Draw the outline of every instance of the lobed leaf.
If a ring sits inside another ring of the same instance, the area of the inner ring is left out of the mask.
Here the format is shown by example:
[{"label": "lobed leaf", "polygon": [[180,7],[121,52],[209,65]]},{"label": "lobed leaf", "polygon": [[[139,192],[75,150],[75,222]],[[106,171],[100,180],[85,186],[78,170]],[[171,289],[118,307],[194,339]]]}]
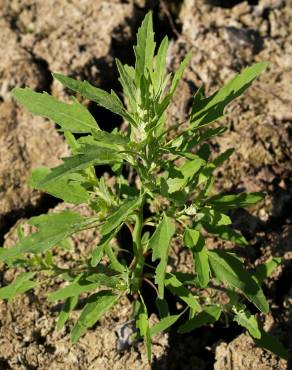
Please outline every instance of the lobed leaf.
[{"label": "lobed leaf", "polygon": [[0,288],[0,299],[7,299],[10,303],[16,295],[21,294],[33,288],[37,285],[37,282],[30,280],[35,276],[35,272],[24,272],[17,276],[15,280],[7,286]]},{"label": "lobed leaf", "polygon": [[191,116],[191,124],[189,129],[208,124],[218,119],[223,116],[225,107],[233,100],[242,94],[251,84],[258,75],[267,67],[268,63],[266,62],[260,62],[244,69],[241,73],[236,75],[232,80],[214,93],[214,94],[207,98],[205,98],[200,88],[195,96]]},{"label": "lobed leaf", "polygon": [[213,207],[222,211],[224,211],[232,209],[236,209],[242,207],[246,207],[252,204],[253,204],[257,203],[263,199],[264,199],[265,194],[258,192],[254,192],[256,193],[244,193],[232,195],[229,195],[219,194],[212,197],[207,200],[207,203],[213,206]]},{"label": "lobed leaf", "polygon": [[261,286],[266,278],[269,277],[282,262],[282,258],[278,257],[274,257],[268,261],[258,266],[255,271],[253,276],[254,278],[260,286]]},{"label": "lobed leaf", "polygon": [[68,298],[67,298],[65,302],[59,315],[58,320],[56,326],[58,330],[61,330],[64,326],[68,319],[70,314],[74,309],[77,305],[78,301],[78,296],[73,296]]},{"label": "lobed leaf", "polygon": [[220,307],[216,305],[210,305],[206,307],[200,312],[180,326],[178,330],[179,333],[187,333],[192,331],[202,326],[216,322],[220,317],[222,311],[221,307]]},{"label": "lobed leaf", "polygon": [[99,128],[95,120],[86,107],[85,107],[76,100],[69,104],[62,102],[45,92],[43,93],[38,93],[29,88],[13,88],[12,94],[20,105],[24,106],[28,111],[36,115],[48,118],[52,120],[62,127],[63,130],[69,131],[75,133],[83,133],[90,132],[94,129],[99,129]]},{"label": "lobed leaf", "polygon": [[205,241],[203,237],[198,230],[186,229],[183,238],[185,245],[192,250],[195,267],[195,271],[197,272],[198,276],[198,280],[201,287],[203,288],[207,286],[209,282],[210,276],[210,269],[209,265],[207,249],[205,246]]},{"label": "lobed leaf", "polygon": [[151,327],[150,328],[150,335],[151,337],[157,334],[162,331],[164,331],[170,327],[178,320],[181,315],[180,314],[178,315],[170,315],[163,318],[156,324]]},{"label": "lobed leaf", "polygon": [[164,293],[164,280],[168,257],[168,252],[171,240],[175,232],[175,224],[173,219],[165,214],[164,213],[163,218],[157,227],[154,233],[149,241],[148,249],[152,249],[152,261],[159,259],[161,259],[155,271],[155,282],[158,284],[159,298],[163,299]]},{"label": "lobed leaf", "polygon": [[55,246],[64,239],[73,234],[87,227],[91,223],[93,222],[93,219],[84,217],[77,213],[67,211],[59,213],[51,213],[51,214],[34,217],[29,220],[29,224],[39,227],[37,228],[40,230],[23,238],[16,246],[9,248],[4,248],[0,249],[0,261],[4,261],[15,258],[25,253],[41,253]]},{"label": "lobed leaf", "polygon": [[193,295],[190,290],[186,288],[183,284],[175,275],[171,274],[167,274],[165,281],[165,285],[170,292],[174,295],[178,297],[183,301],[192,309],[196,312],[200,312],[201,311],[201,307],[198,301],[198,298]]},{"label": "lobed leaf", "polygon": [[102,235],[106,235],[108,234],[115,229],[122,223],[126,220],[129,215],[137,208],[140,202],[140,198],[134,198],[134,199],[123,201],[125,202],[121,205],[120,205],[118,209],[109,216],[107,220],[102,227],[101,230]]},{"label": "lobed leaf", "polygon": [[151,338],[150,329],[149,325],[147,308],[141,295],[140,294],[141,299],[141,303],[140,308],[136,322],[136,326],[139,330],[141,335],[144,339],[147,351],[147,355],[149,364],[151,363],[152,352],[151,347],[152,347],[151,342]]},{"label": "lobed leaf", "polygon": [[255,338],[260,339],[261,337],[261,333],[259,328],[258,323],[254,315],[250,315],[252,314],[247,310],[241,310],[235,313],[234,319],[237,323],[247,329],[251,336]]},{"label": "lobed leaf", "polygon": [[241,261],[231,253],[219,250],[213,250],[208,252],[210,266],[213,273],[218,280],[234,288],[241,290],[244,295],[261,311],[265,313],[269,312],[269,306],[267,301],[261,288],[247,271],[244,267]]},{"label": "lobed leaf", "polygon": [[143,21],[138,31],[137,36],[137,44],[134,48],[136,60],[135,65],[135,77],[136,85],[139,86],[140,84],[140,80],[142,76],[147,76],[147,72],[152,71],[152,62],[154,54],[155,49],[155,45],[153,28],[152,13],[148,12]]},{"label": "lobed leaf", "polygon": [[116,94],[112,90],[111,94],[99,88],[95,87],[86,81],[79,81],[69,77],[63,75],[58,73],[53,73],[53,77],[60,82],[66,87],[78,93],[87,99],[95,102],[99,105],[109,110],[114,113],[119,115],[131,123],[135,124],[132,117],[126,110],[122,103]]},{"label": "lobed leaf", "polygon": [[120,296],[114,294],[109,290],[101,291],[90,296],[87,300],[87,302],[80,315],[72,330],[71,335],[71,341],[76,344],[80,337],[100,319],[116,302]]},{"label": "lobed leaf", "polygon": [[28,182],[30,186],[47,192],[48,193],[69,203],[78,204],[87,203],[90,197],[89,193],[86,190],[82,185],[82,183],[84,180],[80,174],[75,173],[71,173],[55,180],[54,182],[50,182],[44,185],[39,185],[51,172],[50,168],[41,167],[33,170],[31,177]]}]

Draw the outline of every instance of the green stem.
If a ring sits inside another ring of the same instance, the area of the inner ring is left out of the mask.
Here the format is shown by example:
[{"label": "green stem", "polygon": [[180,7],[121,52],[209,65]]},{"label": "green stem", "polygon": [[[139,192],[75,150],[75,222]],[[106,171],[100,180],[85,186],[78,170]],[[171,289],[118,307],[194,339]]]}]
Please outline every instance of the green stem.
[{"label": "green stem", "polygon": [[140,288],[142,280],[142,276],[145,260],[141,240],[142,236],[143,220],[143,208],[145,199],[143,197],[141,204],[140,209],[138,213],[134,215],[135,219],[135,224],[134,229],[132,234],[133,242],[133,250],[135,258],[135,263],[133,271],[132,280],[133,284],[132,285],[132,289],[133,293],[137,292]]}]

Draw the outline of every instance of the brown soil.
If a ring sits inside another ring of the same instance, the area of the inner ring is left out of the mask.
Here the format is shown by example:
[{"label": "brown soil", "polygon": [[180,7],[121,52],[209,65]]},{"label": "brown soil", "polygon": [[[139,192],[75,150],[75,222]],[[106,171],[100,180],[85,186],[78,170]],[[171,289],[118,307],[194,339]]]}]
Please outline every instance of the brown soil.
[{"label": "brown soil", "polygon": [[[113,59],[117,56],[127,63],[133,60],[131,45],[137,27],[147,8],[154,7],[156,29],[160,36],[166,32],[173,38],[168,59],[169,69],[176,67],[184,54],[192,47],[192,59],[169,115],[169,124],[183,121],[188,111],[191,97],[197,87],[204,85],[207,94],[211,93],[244,67],[256,61],[269,60],[270,64],[267,70],[245,95],[230,105],[225,119],[220,122],[230,129],[224,136],[210,142],[215,153],[231,147],[235,147],[235,153],[218,173],[217,189],[221,191],[266,191],[267,197],[261,204],[246,211],[236,211],[232,216],[234,225],[243,232],[250,242],[250,247],[239,251],[251,268],[273,255],[284,257],[284,262],[263,286],[272,306],[271,314],[264,320],[265,328],[277,336],[288,348],[292,349],[291,331],[292,327],[291,279],[292,263],[292,216],[290,207],[292,196],[291,172],[292,67],[292,0],[231,1],[191,0],[164,2],[169,5],[169,13],[155,1],[113,0],[109,1],[15,0],[0,0],[0,43],[2,54],[0,62],[0,217],[1,235],[21,217],[30,217],[55,206],[56,202],[28,188],[26,181],[32,168],[42,165],[55,165],[60,155],[66,154],[66,146],[52,123],[29,115],[11,101],[10,91],[13,87],[27,85],[39,91],[43,89],[67,100],[68,96],[50,77],[50,73],[57,71],[79,78],[85,78],[99,86],[120,88],[115,80],[116,72],[113,68]],[[131,317],[131,304],[126,298],[122,301],[73,347],[69,340],[69,333],[73,320],[60,332],[56,332],[55,325],[59,307],[46,304],[44,289],[16,298],[12,304],[0,302],[0,369],[148,369],[142,342],[119,354],[116,349],[117,337],[114,331]],[[180,336],[172,332],[154,338],[154,354],[153,369],[240,369],[252,370],[290,369],[292,365],[255,346],[249,336],[233,323],[227,326],[221,321],[212,328],[203,328],[186,336]],[[99,235],[92,232],[80,235],[74,239],[72,252],[57,252],[55,257],[62,263],[86,253],[98,243]],[[191,266],[191,259],[187,252],[174,244],[170,263],[185,271]],[[90,106],[98,121],[113,126],[121,123],[116,118]],[[1,285],[12,280],[14,272],[8,272],[2,267],[0,274]],[[12,245],[16,234],[12,229],[5,238],[5,245]],[[221,244],[216,240],[209,240],[210,248]],[[182,3],[179,14],[177,3]],[[168,22],[171,15],[174,23]]]}]

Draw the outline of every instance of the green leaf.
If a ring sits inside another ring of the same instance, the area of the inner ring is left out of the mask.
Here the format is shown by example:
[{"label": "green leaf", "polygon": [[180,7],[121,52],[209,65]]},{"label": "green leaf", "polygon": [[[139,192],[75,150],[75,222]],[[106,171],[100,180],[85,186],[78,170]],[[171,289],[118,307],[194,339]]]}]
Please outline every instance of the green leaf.
[{"label": "green leaf", "polygon": [[190,60],[191,54],[191,52],[189,52],[181,63],[173,78],[169,93],[167,94],[159,105],[157,112],[158,116],[161,116],[166,109],[170,103],[177,88],[178,84],[181,79],[185,69]]},{"label": "green leaf", "polygon": [[70,297],[78,296],[82,293],[89,292],[96,289],[99,285],[98,283],[94,283],[90,281],[87,280],[86,277],[81,274],[78,278],[74,280],[74,282],[64,287],[47,295],[48,301],[53,302],[53,301],[62,300],[66,299]]},{"label": "green leaf", "polygon": [[251,84],[258,75],[267,67],[268,63],[266,62],[260,62],[244,69],[241,73],[236,75],[232,80],[208,98],[204,98],[201,90],[198,91],[195,97],[191,117],[191,124],[189,129],[210,123],[218,119],[223,116],[225,107],[233,100],[242,94]]},{"label": "green leaf", "polygon": [[59,315],[58,320],[56,326],[58,330],[61,330],[64,326],[68,319],[70,314],[74,309],[77,305],[78,301],[78,296],[74,296],[67,298]]},{"label": "green leaf", "polygon": [[120,263],[112,249],[112,248],[109,242],[105,246],[105,251],[110,261],[110,266],[113,270],[122,274],[126,271],[126,267],[121,263]]},{"label": "green leaf", "polygon": [[149,364],[151,363],[151,359],[152,355],[151,346],[152,348],[151,341],[150,329],[149,325],[147,308],[144,301],[142,296],[140,295],[141,300],[141,304],[139,309],[138,316],[136,322],[136,326],[138,330],[139,328],[140,335],[144,338],[144,342],[147,350],[147,355]]},{"label": "green leaf", "polygon": [[230,227],[226,225],[216,226],[211,225],[206,223],[204,223],[204,228],[211,234],[217,235],[221,239],[230,241],[238,245],[242,246],[246,246],[249,244],[248,243],[244,237],[240,232],[234,230]]},{"label": "green leaf", "polygon": [[104,250],[106,246],[111,240],[113,238],[109,237],[110,234],[107,235],[102,239],[100,244],[93,250],[92,255],[91,262],[91,266],[93,267],[97,266],[100,262],[104,254]]},{"label": "green leaf", "polygon": [[250,315],[252,314],[247,310],[239,310],[241,311],[237,311],[234,317],[234,321],[235,321],[240,325],[247,329],[251,336],[255,338],[260,339],[261,337],[261,333],[259,328],[258,323],[254,315]]},{"label": "green leaf", "polygon": [[188,151],[210,138],[222,135],[223,134],[227,131],[227,127],[217,127],[215,128],[211,128],[202,132],[198,132],[195,136],[192,132],[187,131],[188,136],[188,140],[185,147],[185,150]]},{"label": "green leaf", "polygon": [[261,286],[266,278],[269,277],[282,262],[282,258],[279,257],[275,257],[257,267],[253,276],[259,285]]},{"label": "green leaf", "polygon": [[4,248],[0,249],[0,261],[3,261],[17,257],[24,253],[41,253],[55,246],[64,239],[73,234],[87,227],[91,223],[93,222],[93,219],[84,217],[77,213],[67,211],[59,213],[51,213],[51,214],[34,217],[29,220],[29,224],[38,227],[40,230],[22,239],[16,246],[9,248]]},{"label": "green leaf", "polygon": [[257,203],[263,199],[264,199],[265,195],[264,194],[259,192],[254,192],[256,193],[244,193],[233,195],[227,195],[219,194],[212,197],[207,200],[207,203],[211,205],[215,208],[224,211],[232,209],[236,209],[240,207],[246,207],[252,204],[253,204]]},{"label": "green leaf", "polygon": [[193,330],[205,325],[213,323],[219,320],[222,310],[219,306],[215,305],[211,305],[206,307],[200,312],[180,326],[178,330],[179,333],[187,333],[193,331]]},{"label": "green leaf", "polygon": [[168,304],[166,300],[167,299],[161,299],[158,297],[156,297],[155,303],[159,313],[159,315],[162,319],[163,318],[167,316],[169,316],[169,309]]},{"label": "green leaf", "polygon": [[99,105],[121,116],[130,122],[135,124],[130,114],[126,110],[117,95],[112,91],[111,94],[101,89],[95,87],[86,81],[79,81],[63,75],[57,73],[53,73],[53,77],[63,84],[66,87],[76,92],[81,94],[85,98],[95,102]]},{"label": "green leaf", "polygon": [[156,324],[151,327],[150,328],[150,335],[151,337],[157,334],[162,331],[164,331],[174,324],[178,319],[179,319],[180,315],[171,315],[166,317],[165,317],[162,319]]},{"label": "green leaf", "polygon": [[210,267],[217,279],[222,282],[232,287],[241,290],[244,295],[260,310],[265,313],[269,312],[269,306],[267,301],[261,288],[252,277],[245,269],[242,262],[236,257],[231,253],[219,250],[211,250],[213,251],[208,251]]},{"label": "green leaf", "polygon": [[79,154],[74,156],[63,158],[64,164],[58,166],[53,168],[49,174],[43,179],[42,179],[38,185],[40,187],[47,186],[48,183],[54,181],[54,182],[62,177],[67,176],[67,175],[87,168],[91,166],[107,164],[113,163],[121,160],[121,156],[116,152],[112,150],[99,147],[95,145],[83,145],[83,154]]},{"label": "green leaf", "polygon": [[167,36],[165,36],[161,43],[157,53],[157,55],[155,59],[155,66],[154,71],[152,75],[152,81],[155,91],[156,94],[158,94],[162,87],[164,81],[165,73],[166,59],[169,42]]},{"label": "green leaf", "polygon": [[90,197],[89,194],[86,190],[81,184],[84,180],[81,175],[74,173],[68,175],[58,179],[56,181],[40,186],[39,185],[51,172],[50,168],[41,167],[34,170],[33,171],[30,179],[29,180],[28,184],[36,189],[42,190],[48,193],[69,203],[78,204],[87,203]]},{"label": "green leaf", "polygon": [[39,93],[35,92],[29,88],[13,88],[12,94],[20,105],[24,106],[29,111],[35,115],[37,115],[51,119],[59,125],[64,130],[76,133],[91,132],[92,129],[99,129],[99,128],[95,120],[87,109],[76,100],[70,104],[65,103],[58,100],[45,92],[43,93]]},{"label": "green leaf", "polygon": [[135,198],[131,200],[128,200],[130,199],[125,200],[123,204],[119,206],[119,208],[108,217],[106,222],[104,224],[101,229],[101,233],[102,235],[106,235],[108,234],[115,229],[128,218],[129,215],[133,213],[134,210],[138,207],[140,200],[139,198]]},{"label": "green leaf", "polygon": [[265,349],[286,360],[290,359],[289,358],[289,352],[276,337],[264,331],[262,327],[260,327],[261,335],[260,339],[254,338],[253,339],[256,344],[260,347]]},{"label": "green leaf", "polygon": [[30,280],[35,276],[35,272],[24,272],[17,276],[17,278],[12,283],[7,286],[0,288],[0,299],[7,299],[10,303],[16,295],[21,294],[33,288],[37,285],[37,282]]},{"label": "green leaf", "polygon": [[209,282],[210,276],[210,269],[208,260],[208,256],[207,249],[205,246],[205,241],[203,237],[198,230],[186,229],[183,239],[186,246],[192,250],[195,267],[195,271],[197,272],[198,276],[198,280],[201,287],[203,288],[207,286]]},{"label": "green leaf", "polygon": [[198,301],[198,298],[193,295],[190,290],[183,286],[182,282],[178,280],[179,279],[175,276],[171,274],[167,274],[166,277],[165,281],[165,285],[170,292],[174,295],[177,296],[196,312],[200,312],[201,311],[201,307]]},{"label": "green leaf", "polygon": [[137,108],[136,99],[136,88],[134,82],[123,65],[122,64],[118,59],[116,59],[116,63],[120,76],[119,80],[123,88],[123,91],[128,102],[132,112],[136,112]]},{"label": "green leaf", "polygon": [[108,290],[106,291],[102,291],[94,294],[87,299],[87,302],[80,315],[72,330],[71,335],[71,341],[76,344],[80,337],[100,319],[116,302],[119,298],[119,296],[112,293],[112,292]]},{"label": "green leaf", "polygon": [[163,218],[157,227],[154,233],[149,241],[148,248],[153,250],[152,257],[152,261],[159,259],[161,259],[155,271],[155,282],[158,284],[159,298],[163,299],[164,293],[164,280],[168,257],[168,252],[171,240],[175,232],[175,224],[173,219],[165,214],[164,213]]},{"label": "green leaf", "polygon": [[229,159],[229,157],[233,154],[234,150],[235,149],[231,148],[225,151],[217,156],[213,161],[206,164],[202,169],[199,174],[198,185],[203,184],[201,183],[207,182],[212,175],[216,168],[222,165],[225,161]]},{"label": "green leaf", "polygon": [[48,294],[48,300],[51,301],[61,300],[69,298],[69,297],[78,296],[83,293],[88,292],[94,290],[98,287],[105,287],[115,289],[119,284],[121,280],[119,276],[110,276],[106,274],[102,273],[96,273],[89,275],[85,274],[81,274],[78,278],[74,280],[74,282],[58,290]]},{"label": "green leaf", "polygon": [[136,85],[139,86],[140,84],[140,80],[142,76],[147,76],[147,71],[152,71],[152,63],[154,54],[155,46],[152,16],[152,12],[148,12],[143,21],[140,28],[138,29],[137,38],[137,44],[134,48],[136,58],[135,69],[136,74],[135,77]]},{"label": "green leaf", "polygon": [[205,162],[201,158],[197,157],[195,159],[188,161],[182,166],[178,168],[177,167],[172,171],[170,171],[169,177],[166,182],[168,186],[168,192],[171,193],[178,191],[186,187]]},{"label": "green leaf", "polygon": [[217,227],[230,225],[232,222],[229,216],[216,210],[212,209],[208,207],[204,207],[199,210],[195,216],[195,220],[196,222],[200,222],[204,225],[212,227],[210,228],[215,228]]}]

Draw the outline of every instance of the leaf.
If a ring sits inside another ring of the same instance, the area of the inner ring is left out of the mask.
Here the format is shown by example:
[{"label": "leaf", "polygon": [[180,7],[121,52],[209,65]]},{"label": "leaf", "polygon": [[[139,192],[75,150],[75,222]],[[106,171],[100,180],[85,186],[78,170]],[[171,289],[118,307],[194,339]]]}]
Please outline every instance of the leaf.
[{"label": "leaf", "polygon": [[267,301],[261,288],[252,277],[245,269],[241,261],[231,253],[219,250],[208,251],[210,265],[211,269],[218,280],[234,288],[241,290],[244,295],[261,311],[265,313],[269,312],[269,306]]},{"label": "leaf", "polygon": [[190,60],[191,54],[191,52],[189,52],[181,63],[173,78],[169,93],[165,96],[161,103],[159,104],[157,112],[158,116],[161,116],[166,109],[170,103],[177,88],[178,84],[181,79],[185,69]]},{"label": "leaf", "polygon": [[59,213],[54,213],[33,217],[29,220],[29,224],[38,227],[40,230],[22,239],[16,246],[9,248],[4,248],[0,249],[0,261],[3,261],[17,257],[24,253],[41,253],[55,246],[64,239],[76,232],[86,228],[89,224],[93,222],[93,219],[84,217],[77,213],[66,211]]},{"label": "leaf", "polygon": [[261,335],[260,339],[253,338],[254,342],[260,347],[265,349],[286,360],[290,359],[289,358],[289,352],[276,337],[264,331],[262,327],[260,327]]},{"label": "leaf", "polygon": [[269,277],[282,262],[282,258],[279,257],[275,257],[257,267],[253,276],[259,285],[261,286],[266,278]]},{"label": "leaf", "polygon": [[48,295],[48,301],[53,302],[53,301],[62,300],[66,299],[70,297],[78,296],[82,293],[89,292],[96,289],[99,285],[98,283],[94,283],[90,281],[87,280],[85,276],[81,275],[78,277],[79,278],[74,280],[74,282],[60,289],[49,294]]},{"label": "leaf", "polygon": [[234,150],[235,149],[231,148],[225,151],[217,156],[213,161],[206,164],[202,169],[199,174],[198,184],[196,185],[199,185],[207,181],[212,175],[216,168],[222,165],[225,161],[229,159],[229,157],[233,154]]},{"label": "leaf", "polygon": [[10,302],[11,302],[16,295],[21,294],[33,288],[37,285],[37,282],[30,280],[35,276],[35,272],[24,272],[17,276],[17,277],[12,283],[7,286],[0,288],[0,299],[7,299],[9,303]]},{"label": "leaf", "polygon": [[237,323],[247,329],[251,336],[255,338],[260,339],[261,337],[261,333],[259,328],[258,323],[254,315],[251,315],[251,314],[248,310],[244,311],[245,310],[241,310],[235,313],[234,319]]},{"label": "leaf", "polygon": [[41,167],[34,170],[33,171],[30,179],[29,180],[28,184],[36,189],[39,189],[47,192],[48,193],[69,203],[78,204],[87,203],[90,197],[89,194],[86,190],[81,184],[83,180],[81,175],[74,173],[69,174],[65,176],[47,184],[40,186],[39,185],[51,172],[50,168]]},{"label": "leaf", "polygon": [[167,288],[172,294],[177,296],[196,312],[200,312],[201,311],[201,307],[199,303],[197,298],[192,294],[190,290],[183,286],[182,282],[178,280],[179,279],[175,276],[171,274],[167,274],[167,276],[165,280],[165,285]]},{"label": "leaf", "polygon": [[244,69],[241,73],[236,75],[232,80],[208,98],[205,98],[200,89],[195,96],[191,117],[191,124],[189,129],[208,124],[223,116],[225,107],[233,100],[242,94],[251,84],[258,75],[267,67],[268,63],[266,62],[260,62]]},{"label": "leaf", "polygon": [[216,210],[212,209],[208,207],[202,207],[197,213],[195,217],[195,220],[200,222],[204,225],[209,226],[215,230],[216,230],[216,227],[225,226],[230,225],[232,222],[229,216]]},{"label": "leaf", "polygon": [[219,306],[215,305],[211,305],[206,307],[192,318],[187,321],[179,327],[178,332],[182,334],[190,332],[202,326],[216,322],[220,317],[222,310]]},{"label": "leaf", "polygon": [[127,269],[126,266],[119,262],[112,249],[109,243],[105,246],[105,250],[107,255],[110,260],[110,265],[109,265],[113,270],[122,274],[125,273],[126,269]]},{"label": "leaf", "polygon": [[71,335],[71,341],[75,344],[79,339],[86,331],[87,329],[92,327],[112,306],[116,303],[119,298],[119,296],[112,293],[112,292],[108,290],[106,291],[101,291],[90,296],[87,300],[87,302],[80,315],[72,330]]},{"label": "leaf", "polygon": [[24,106],[27,110],[36,115],[48,118],[57,123],[64,130],[76,133],[91,132],[92,129],[99,129],[99,128],[95,120],[87,109],[76,100],[70,104],[65,103],[58,100],[45,92],[43,93],[38,93],[29,88],[13,88],[12,94],[20,105]]},{"label": "leaf", "polygon": [[169,309],[168,304],[166,300],[167,299],[160,299],[158,296],[155,301],[156,306],[158,310],[159,314],[160,317],[163,318],[167,316],[169,316]]},{"label": "leaf", "polygon": [[169,42],[167,36],[165,36],[160,45],[155,60],[155,66],[154,71],[152,75],[152,81],[155,91],[156,95],[161,89],[164,81],[165,73],[166,59]]},{"label": "leaf", "polygon": [[135,124],[130,114],[127,112],[122,103],[114,92],[109,93],[101,89],[95,87],[86,81],[79,81],[63,75],[57,73],[53,73],[53,77],[60,82],[66,87],[76,92],[81,94],[85,98],[95,102],[99,105],[121,116],[133,124]]},{"label": "leaf", "polygon": [[74,309],[76,306],[78,302],[78,296],[74,296],[67,298],[59,315],[58,320],[56,326],[58,330],[61,330],[64,326],[68,319],[70,314]]},{"label": "leaf", "polygon": [[215,137],[221,135],[227,131],[227,127],[217,127],[215,128],[211,128],[202,132],[198,132],[195,136],[192,132],[190,133],[189,134],[188,141],[186,144],[185,150],[189,151],[196,146],[210,138]]},{"label": "leaf", "polygon": [[151,338],[149,325],[147,308],[144,301],[142,296],[140,294],[141,302],[140,308],[138,313],[138,317],[136,321],[136,326],[139,330],[140,331],[140,335],[144,338],[144,342],[147,350],[147,354],[149,365],[151,362],[152,353],[151,349],[152,345],[151,344]]},{"label": "leaf", "polygon": [[188,161],[187,160],[185,164],[179,168],[175,168],[172,174],[170,170],[170,174],[169,177],[166,182],[168,186],[168,192],[171,193],[178,191],[187,186],[190,181],[203,165],[206,162],[201,159],[202,158],[197,157],[196,159]]},{"label": "leaf", "polygon": [[157,227],[154,233],[149,241],[148,248],[153,250],[152,257],[152,261],[159,259],[161,259],[155,271],[155,283],[158,284],[159,298],[163,299],[164,293],[164,280],[168,257],[168,252],[171,240],[175,232],[175,224],[173,219],[164,214],[162,220]]},{"label": "leaf", "polygon": [[80,294],[94,290],[99,287],[105,287],[109,288],[116,289],[119,284],[121,280],[119,276],[112,276],[102,273],[96,273],[89,275],[85,274],[81,274],[78,278],[74,280],[74,282],[58,290],[48,294],[48,300],[53,301],[66,299],[70,297],[79,296]]},{"label": "leaf", "polygon": [[116,63],[120,76],[119,80],[123,88],[123,91],[126,97],[132,112],[136,112],[137,108],[136,99],[136,88],[134,82],[129,74],[120,61],[116,58]]},{"label": "leaf", "polygon": [[241,233],[234,230],[230,227],[226,225],[216,226],[211,225],[206,223],[204,223],[204,228],[211,234],[217,235],[219,237],[224,240],[227,240],[241,246],[246,246],[249,244]]},{"label": "leaf", "polygon": [[63,158],[64,164],[58,166],[53,168],[49,174],[36,185],[42,187],[53,181],[54,182],[62,177],[66,176],[71,173],[86,169],[91,166],[114,163],[114,162],[121,161],[121,156],[116,152],[112,150],[99,147],[95,145],[83,145],[83,153],[69,157]]},{"label": "leaf", "polygon": [[108,217],[106,222],[104,224],[101,229],[101,233],[102,235],[106,235],[108,234],[116,228],[127,219],[128,216],[138,207],[140,200],[139,198],[135,198],[131,200],[128,200],[130,199],[125,200],[123,204],[114,212]]},{"label": "leaf", "polygon": [[182,315],[171,315],[163,318],[156,324],[151,327],[150,328],[150,335],[151,337],[157,334],[162,331],[164,331],[174,324],[179,318]]},{"label": "leaf", "polygon": [[137,37],[137,44],[134,48],[136,58],[135,67],[135,73],[136,71],[135,77],[136,85],[139,86],[140,84],[140,80],[142,76],[147,76],[147,71],[152,70],[152,63],[154,54],[155,46],[153,27],[152,15],[152,11],[149,11],[142,22],[141,26],[138,30]]},{"label": "leaf", "polygon": [[252,204],[253,204],[257,203],[263,199],[264,199],[265,195],[264,194],[259,192],[254,192],[256,193],[244,193],[233,195],[227,195],[219,194],[212,197],[208,199],[206,203],[210,204],[211,205],[215,208],[224,211],[232,209],[236,209],[242,207],[246,207]]},{"label": "leaf", "polygon": [[203,288],[207,286],[209,282],[210,276],[210,269],[208,260],[208,256],[207,249],[205,246],[205,241],[203,237],[198,230],[186,229],[183,239],[186,246],[192,250],[195,267],[195,271],[197,272],[198,276],[198,280],[201,287]]}]

